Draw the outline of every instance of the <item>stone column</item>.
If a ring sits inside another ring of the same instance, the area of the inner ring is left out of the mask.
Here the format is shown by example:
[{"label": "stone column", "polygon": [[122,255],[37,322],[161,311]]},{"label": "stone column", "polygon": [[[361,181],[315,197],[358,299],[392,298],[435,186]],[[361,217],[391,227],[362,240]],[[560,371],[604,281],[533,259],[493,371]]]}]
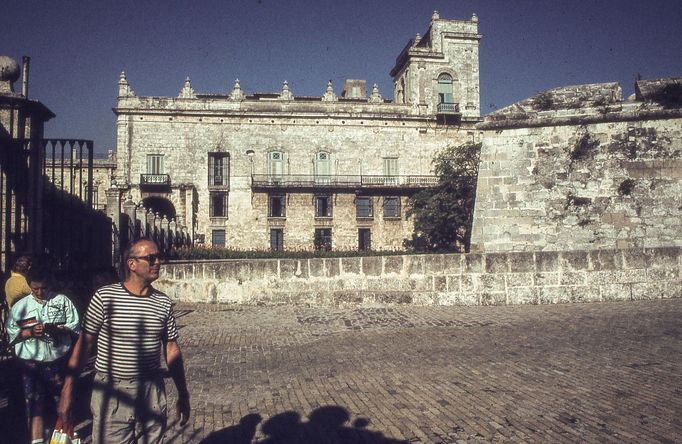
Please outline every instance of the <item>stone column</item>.
[{"label": "stone column", "polygon": [[129,194],[127,200],[122,204],[123,208],[123,214],[121,222],[121,237],[123,242],[127,244],[133,240],[136,236],[136,204],[132,201],[132,197]]},{"label": "stone column", "polygon": [[110,221],[111,225],[111,237],[112,253],[111,262],[112,266],[116,266],[119,258],[122,241],[126,241],[124,237],[122,239],[121,208],[121,194],[119,189],[115,188],[110,188],[105,191],[106,197],[106,214]]}]

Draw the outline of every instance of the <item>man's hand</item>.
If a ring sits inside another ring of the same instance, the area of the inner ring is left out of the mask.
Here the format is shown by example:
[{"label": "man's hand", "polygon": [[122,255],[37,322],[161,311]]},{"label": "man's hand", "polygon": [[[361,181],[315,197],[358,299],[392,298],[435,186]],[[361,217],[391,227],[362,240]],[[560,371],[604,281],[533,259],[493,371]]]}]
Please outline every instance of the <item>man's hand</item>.
[{"label": "man's hand", "polygon": [[188,422],[190,415],[190,405],[189,394],[179,395],[178,400],[176,404],[176,420],[178,420],[180,426],[184,426]]},{"label": "man's hand", "polygon": [[72,396],[70,390],[66,389],[68,390],[63,390],[60,399],[57,409],[58,418],[61,423],[60,427],[67,433],[71,436],[74,428],[72,414]]}]

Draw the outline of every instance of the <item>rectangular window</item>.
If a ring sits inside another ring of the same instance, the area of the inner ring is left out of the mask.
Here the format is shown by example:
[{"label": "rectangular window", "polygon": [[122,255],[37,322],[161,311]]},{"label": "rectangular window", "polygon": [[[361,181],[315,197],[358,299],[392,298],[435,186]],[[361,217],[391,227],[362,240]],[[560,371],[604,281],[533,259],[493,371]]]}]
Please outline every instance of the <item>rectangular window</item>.
[{"label": "rectangular window", "polygon": [[210,192],[210,217],[228,217],[228,192]]},{"label": "rectangular window", "polygon": [[270,229],[270,241],[271,251],[283,251],[283,229],[280,228],[276,229]]},{"label": "rectangular window", "polygon": [[285,204],[285,195],[269,195],[269,217],[286,217]]},{"label": "rectangular window", "polygon": [[369,218],[373,217],[373,202],[372,197],[356,197],[356,217],[361,218]]},{"label": "rectangular window", "polygon": [[398,183],[398,158],[390,157],[392,158],[383,158],[383,167],[384,183],[390,185],[394,185]]},{"label": "rectangular window", "polygon": [[384,197],[384,218],[400,218],[400,197]]},{"label": "rectangular window", "polygon": [[208,153],[208,173],[209,187],[229,187],[229,153]]},{"label": "rectangular window", "polygon": [[332,217],[332,201],[331,196],[315,196],[315,217],[319,218],[326,217]]},{"label": "rectangular window", "polygon": [[371,250],[371,230],[367,228],[362,228],[358,230],[358,249],[361,251]]},{"label": "rectangular window", "polygon": [[315,170],[315,182],[319,184],[327,184],[331,182],[331,161],[330,154],[326,152],[318,152],[315,156],[315,164],[314,162]]},{"label": "rectangular window", "polygon": [[164,174],[164,168],[163,155],[159,154],[147,154],[147,174]]},{"label": "rectangular window", "polygon": [[314,246],[315,250],[320,250],[331,251],[332,247],[332,233],[331,228],[315,228]]},{"label": "rectangular window", "polygon": [[223,229],[213,229],[211,235],[212,233],[212,245],[218,247],[224,247],[225,245],[225,230]]},{"label": "rectangular window", "polygon": [[281,181],[284,173],[284,152],[274,151],[269,153],[268,154],[268,175],[270,181]]}]

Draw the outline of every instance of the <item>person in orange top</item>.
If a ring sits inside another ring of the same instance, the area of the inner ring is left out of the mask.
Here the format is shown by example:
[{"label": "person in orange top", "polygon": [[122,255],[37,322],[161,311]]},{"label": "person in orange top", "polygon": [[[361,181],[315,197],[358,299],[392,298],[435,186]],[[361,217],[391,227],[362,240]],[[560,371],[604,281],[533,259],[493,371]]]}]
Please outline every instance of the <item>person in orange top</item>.
[{"label": "person in orange top", "polygon": [[31,267],[32,262],[29,256],[21,255],[16,261],[11,270],[11,274],[5,284],[5,293],[8,306],[11,309],[16,302],[25,296],[31,294],[31,289],[27,283],[26,276]]}]

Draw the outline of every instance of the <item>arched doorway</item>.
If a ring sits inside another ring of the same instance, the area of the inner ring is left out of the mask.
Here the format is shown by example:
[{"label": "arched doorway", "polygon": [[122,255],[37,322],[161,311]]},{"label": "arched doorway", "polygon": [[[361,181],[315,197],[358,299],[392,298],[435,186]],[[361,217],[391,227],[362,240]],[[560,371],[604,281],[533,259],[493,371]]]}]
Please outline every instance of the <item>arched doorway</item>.
[{"label": "arched doorway", "polygon": [[155,196],[149,196],[151,197],[144,198],[142,202],[143,206],[147,209],[151,209],[155,213],[157,213],[161,216],[165,216],[169,220],[173,219],[176,215],[176,211],[174,206],[167,198]]}]

